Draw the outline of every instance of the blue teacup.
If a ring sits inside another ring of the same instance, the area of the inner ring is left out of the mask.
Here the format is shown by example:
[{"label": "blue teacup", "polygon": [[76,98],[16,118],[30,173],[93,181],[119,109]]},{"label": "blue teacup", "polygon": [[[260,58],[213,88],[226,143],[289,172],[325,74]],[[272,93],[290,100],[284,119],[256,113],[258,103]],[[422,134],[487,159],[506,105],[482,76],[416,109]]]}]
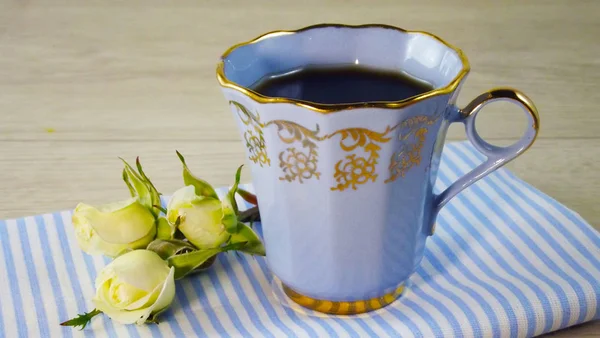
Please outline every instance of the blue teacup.
[{"label": "blue teacup", "polygon": [[[234,46],[224,53],[217,69],[217,78],[236,118],[250,162],[261,215],[268,262],[274,274],[282,281],[284,290],[292,300],[314,310],[336,314],[354,314],[378,309],[394,301],[402,292],[406,281],[420,264],[427,237],[434,233],[436,217],[442,207],[459,192],[527,150],[535,140],[540,125],[535,105],[525,95],[515,89],[499,88],[483,93],[462,109],[455,105],[459,90],[469,71],[469,62],[461,51],[430,33],[409,31],[385,25],[355,26],[324,24],[293,31],[276,31]],[[378,70],[401,71],[432,86],[432,90],[403,100],[336,104],[327,104],[261,95],[250,88],[264,77],[285,73],[308,66],[341,66],[355,63]],[[455,122],[464,123],[468,140],[489,159],[438,195],[433,192],[441,154],[449,125]],[[498,147],[485,142],[475,130],[475,119],[482,107],[496,100],[507,100],[523,108],[529,120],[527,131],[519,141],[509,147]]]}]

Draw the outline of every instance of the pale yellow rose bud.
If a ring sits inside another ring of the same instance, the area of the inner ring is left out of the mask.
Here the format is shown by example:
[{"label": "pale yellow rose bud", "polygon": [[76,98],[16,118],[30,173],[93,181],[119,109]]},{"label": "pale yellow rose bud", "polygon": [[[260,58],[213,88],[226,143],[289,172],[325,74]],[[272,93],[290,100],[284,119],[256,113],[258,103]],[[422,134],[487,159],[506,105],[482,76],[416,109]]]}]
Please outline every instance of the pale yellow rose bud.
[{"label": "pale yellow rose bud", "polygon": [[75,229],[76,238],[82,250],[89,254],[103,254],[111,257],[115,257],[126,250],[131,249],[145,248],[154,238],[156,234],[156,221],[153,214],[134,197],[125,201],[108,204],[96,208],[82,203],[78,204],[73,213],[72,222]]},{"label": "pale yellow rose bud", "polygon": [[176,191],[171,198],[168,205],[167,220],[172,224],[178,224],[178,228],[189,241],[197,247],[201,249],[217,248],[226,241],[230,235],[222,224],[223,212],[221,201],[212,197],[200,196],[196,195],[194,186],[190,185]]},{"label": "pale yellow rose bud", "polygon": [[93,300],[96,308],[115,320],[124,324],[142,324],[148,319],[155,320],[157,315],[168,308],[175,296],[174,268],[170,268],[155,252],[147,250],[134,250],[118,257],[102,270],[96,280],[96,294]]}]

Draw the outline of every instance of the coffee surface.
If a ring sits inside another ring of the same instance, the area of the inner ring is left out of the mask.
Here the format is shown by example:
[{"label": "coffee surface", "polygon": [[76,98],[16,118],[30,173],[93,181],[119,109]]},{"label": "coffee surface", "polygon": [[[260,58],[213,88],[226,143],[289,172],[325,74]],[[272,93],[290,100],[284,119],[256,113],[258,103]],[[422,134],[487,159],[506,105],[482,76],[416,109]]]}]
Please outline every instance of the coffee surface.
[{"label": "coffee surface", "polygon": [[271,97],[280,97],[300,100],[323,104],[342,104],[381,101],[398,101],[427,92],[434,88],[430,85],[399,72],[377,70],[361,66],[344,66],[331,68],[319,67],[310,67],[298,69],[294,71],[263,78],[249,88],[263,95]]}]

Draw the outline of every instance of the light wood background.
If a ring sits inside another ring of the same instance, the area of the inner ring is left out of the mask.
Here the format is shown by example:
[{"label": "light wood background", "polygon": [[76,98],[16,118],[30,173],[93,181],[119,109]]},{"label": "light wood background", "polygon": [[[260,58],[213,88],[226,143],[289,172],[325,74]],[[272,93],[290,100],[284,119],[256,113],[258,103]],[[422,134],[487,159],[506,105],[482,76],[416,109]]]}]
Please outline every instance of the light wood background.
[{"label": "light wood background", "polygon": [[[473,69],[459,101],[463,104],[490,87],[509,85],[525,91],[537,104],[541,117],[541,136],[530,151],[508,166],[521,177],[578,212],[593,225],[600,225],[599,193],[600,121],[600,1],[516,1],[398,1],[218,1],[214,0],[160,1],[0,0],[0,215],[2,219],[71,208],[78,202],[103,203],[128,197],[121,176],[120,156],[132,161],[139,155],[150,177],[165,195],[181,186],[180,166],[174,149],[183,152],[194,171],[215,185],[231,184],[235,168],[245,161],[242,144],[228,108],[215,79],[215,66],[219,55],[231,45],[275,29],[293,29],[320,22],[359,23],[386,23],[409,29],[428,30],[465,50]],[[518,109],[506,104],[489,105],[478,121],[479,131],[495,144],[508,144],[523,133],[525,120]],[[551,335],[558,337],[600,337],[600,325],[597,321]],[[453,126],[449,140],[464,140],[464,131]]]}]

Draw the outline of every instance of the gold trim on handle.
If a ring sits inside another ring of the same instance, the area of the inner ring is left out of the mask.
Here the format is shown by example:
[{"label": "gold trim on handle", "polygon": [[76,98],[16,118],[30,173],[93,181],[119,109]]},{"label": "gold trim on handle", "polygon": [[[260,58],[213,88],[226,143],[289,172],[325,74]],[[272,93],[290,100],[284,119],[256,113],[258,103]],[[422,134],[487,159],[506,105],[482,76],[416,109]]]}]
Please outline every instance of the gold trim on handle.
[{"label": "gold trim on handle", "polygon": [[353,315],[377,310],[390,304],[396,300],[404,291],[404,284],[397,287],[392,291],[387,293],[383,296],[365,300],[353,301],[333,301],[317,299],[300,294],[284,284],[282,284],[283,291],[291,300],[300,305],[311,310],[336,315]]},{"label": "gold trim on handle", "polygon": [[[236,90],[258,102],[263,103],[288,103],[312,110],[319,113],[327,114],[349,109],[362,108],[377,108],[398,109],[421,101],[431,97],[448,94],[455,90],[462,80],[470,70],[470,66],[466,57],[462,51],[438,37],[430,33],[422,31],[412,31],[389,25],[379,24],[352,25],[338,24],[319,24],[305,27],[297,30],[282,30],[270,32],[262,35],[250,41],[239,43],[231,47],[222,55],[217,67],[216,72],[217,78],[221,86]],[[452,81],[447,85],[403,100],[390,102],[384,101],[377,101],[360,103],[342,104],[321,104],[307,101],[276,97],[271,97],[265,96],[245,87],[237,85],[226,78],[224,71],[224,59],[235,49],[242,46],[253,44],[268,38],[299,33],[305,31],[312,29],[327,27],[350,28],[354,29],[367,28],[377,28],[392,29],[400,32],[412,34],[422,34],[433,38],[455,51],[459,57],[462,63],[462,69]]]},{"label": "gold trim on handle", "polygon": [[476,112],[483,107],[483,106],[491,101],[503,99],[510,99],[520,103],[521,106],[525,108],[532,118],[532,127],[535,132],[533,139],[521,152],[523,152],[530,148],[536,140],[539,133],[540,122],[538,110],[532,100],[522,92],[516,89],[504,87],[497,87],[499,88],[494,88],[481,94],[474,99],[466,106],[459,111],[465,118]]}]

